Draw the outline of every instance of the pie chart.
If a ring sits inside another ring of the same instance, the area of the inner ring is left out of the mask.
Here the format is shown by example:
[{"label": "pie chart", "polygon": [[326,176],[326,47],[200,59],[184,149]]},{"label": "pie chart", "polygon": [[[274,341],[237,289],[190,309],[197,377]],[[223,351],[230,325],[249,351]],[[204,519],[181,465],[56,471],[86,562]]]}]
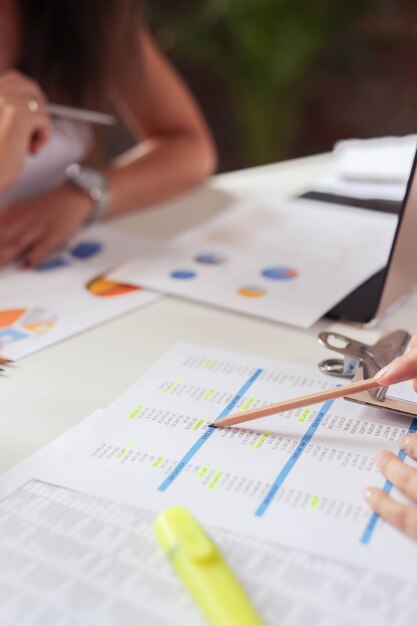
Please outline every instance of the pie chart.
[{"label": "pie chart", "polygon": [[206,252],[196,255],[195,259],[196,262],[208,265],[218,265],[224,263],[226,260],[225,256],[215,252]]},{"label": "pie chart", "polygon": [[187,280],[192,279],[196,277],[196,272],[195,272],[191,270],[179,269],[171,272],[170,276],[175,279],[180,280]]},{"label": "pie chart", "polygon": [[266,295],[266,293],[265,289],[257,287],[258,286],[245,286],[238,289],[238,293],[242,296],[248,298],[257,298],[262,297]]},{"label": "pie chart", "polygon": [[295,269],[287,266],[274,266],[263,269],[261,272],[261,275],[266,278],[271,280],[280,281],[286,281],[294,279],[298,276],[299,272]]},{"label": "pie chart", "polygon": [[140,290],[141,288],[136,286],[117,282],[107,279],[105,275],[101,275],[88,282],[86,286],[87,290],[94,295],[100,297],[114,297],[123,295]]},{"label": "pie chart", "polygon": [[54,327],[57,319],[56,315],[45,309],[39,308],[29,309],[21,308],[0,310],[0,344],[4,345],[25,338],[39,336],[44,334]]}]

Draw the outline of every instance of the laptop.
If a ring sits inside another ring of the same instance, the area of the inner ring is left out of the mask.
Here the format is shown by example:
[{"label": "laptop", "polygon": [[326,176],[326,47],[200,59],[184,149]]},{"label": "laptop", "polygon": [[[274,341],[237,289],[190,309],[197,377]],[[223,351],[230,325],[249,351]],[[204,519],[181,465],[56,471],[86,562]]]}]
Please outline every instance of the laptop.
[{"label": "laptop", "polygon": [[[417,160],[416,152],[407,186],[405,196],[400,206],[398,217],[398,222],[387,265],[363,283],[328,312],[328,316],[337,319],[350,322],[367,323],[381,316],[391,305],[408,292],[417,284],[417,174],[416,170]],[[384,201],[381,201],[381,210],[385,210]]]}]

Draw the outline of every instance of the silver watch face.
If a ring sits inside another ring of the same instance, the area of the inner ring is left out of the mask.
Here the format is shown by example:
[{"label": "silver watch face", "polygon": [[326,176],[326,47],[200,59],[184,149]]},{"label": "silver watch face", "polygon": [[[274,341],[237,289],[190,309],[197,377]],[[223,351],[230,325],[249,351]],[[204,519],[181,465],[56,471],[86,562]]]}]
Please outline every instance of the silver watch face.
[{"label": "silver watch face", "polygon": [[105,176],[99,172],[93,169],[89,168],[81,167],[76,175],[76,180],[73,182],[77,182],[80,186],[89,191],[94,189],[98,189],[103,191],[107,189],[107,181]]},{"label": "silver watch face", "polygon": [[106,212],[110,201],[110,194],[107,181],[106,176],[100,172],[94,169],[80,166],[77,163],[69,167],[66,172],[68,180],[73,184],[90,195],[95,204],[93,222],[102,219]]}]

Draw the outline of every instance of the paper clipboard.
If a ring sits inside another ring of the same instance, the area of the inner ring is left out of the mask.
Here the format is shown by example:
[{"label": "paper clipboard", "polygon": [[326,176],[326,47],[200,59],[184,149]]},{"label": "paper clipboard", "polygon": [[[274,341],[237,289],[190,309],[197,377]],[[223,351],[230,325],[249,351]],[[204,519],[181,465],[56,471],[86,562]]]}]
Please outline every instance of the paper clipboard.
[{"label": "paper clipboard", "polygon": [[[381,400],[377,399],[371,392],[364,392],[350,396],[346,396],[345,399],[354,402],[371,406],[375,406],[410,416],[410,415],[417,416],[417,403],[409,402],[404,400],[394,399],[386,396]],[[359,366],[352,382],[364,380],[364,372],[363,367]]]},{"label": "paper clipboard", "polygon": [[[337,333],[323,332],[319,334],[319,343],[323,346],[344,355],[344,360],[329,359],[320,363],[319,368],[324,372],[333,375],[351,377],[354,369],[355,373],[352,382],[357,382],[374,377],[377,372],[397,357],[405,353],[408,347],[411,336],[407,331],[398,330],[385,335],[373,345],[366,344]],[[358,393],[353,396],[345,396],[347,400],[371,406],[375,406],[407,415],[417,416],[417,403],[387,397],[387,387],[381,388],[375,391]]]}]

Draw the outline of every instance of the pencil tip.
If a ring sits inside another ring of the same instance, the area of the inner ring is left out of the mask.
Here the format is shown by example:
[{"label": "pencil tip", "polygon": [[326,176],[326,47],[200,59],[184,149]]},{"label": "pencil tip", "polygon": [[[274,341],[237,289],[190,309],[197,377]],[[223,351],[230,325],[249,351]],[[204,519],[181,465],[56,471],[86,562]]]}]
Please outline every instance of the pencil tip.
[{"label": "pencil tip", "polygon": [[214,422],[208,423],[207,427],[208,426],[210,428],[217,428],[216,424]]}]

